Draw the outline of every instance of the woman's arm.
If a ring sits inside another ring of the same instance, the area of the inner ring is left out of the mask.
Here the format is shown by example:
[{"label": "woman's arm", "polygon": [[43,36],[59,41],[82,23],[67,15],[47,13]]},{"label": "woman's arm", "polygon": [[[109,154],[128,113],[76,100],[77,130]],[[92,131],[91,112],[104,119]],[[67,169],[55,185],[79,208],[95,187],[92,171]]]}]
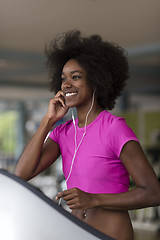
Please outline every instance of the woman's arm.
[{"label": "woman's arm", "polygon": [[124,146],[121,152],[120,158],[126,168],[137,186],[134,189],[128,192],[116,194],[92,194],[86,193],[76,188],[70,189],[58,194],[57,198],[63,197],[67,202],[67,203],[72,210],[77,208],[82,209],[86,209],[94,207],[102,207],[107,209],[118,210],[129,210],[142,208],[147,207],[160,205],[160,184],[156,176],[154,171],[148,161],[139,143],[135,141],[128,141]]},{"label": "woman's arm", "polygon": [[123,148],[121,153],[120,158],[131,176],[136,185],[134,189],[128,192],[123,193],[114,195],[113,194],[104,196],[106,195],[98,196],[97,194],[97,204],[104,205],[108,208],[113,209],[117,209],[122,210],[120,209],[128,210],[137,209],[147,207],[156,206],[160,205],[160,184],[157,178],[153,169],[147,159],[139,143],[135,141],[131,141],[126,143]]},{"label": "woman's arm", "polygon": [[45,118],[43,118],[38,129],[24,150],[19,160],[15,170],[15,175],[16,175],[27,181],[29,180],[44,170],[48,167],[56,160],[60,153],[59,152],[59,146],[49,138],[47,140],[44,145],[44,141],[51,127],[48,126],[50,125],[48,122]]},{"label": "woman's arm", "polygon": [[15,174],[16,175],[22,178],[27,181],[41,172],[51,165],[57,158],[60,154],[60,152],[58,144],[51,140],[50,138],[44,143],[46,137],[54,124],[60,119],[67,113],[68,109],[65,105],[64,100],[63,94],[60,90],[54,98],[50,100],[48,109],[47,113],[43,119],[42,120],[38,129],[24,150],[20,158],[16,167]]}]

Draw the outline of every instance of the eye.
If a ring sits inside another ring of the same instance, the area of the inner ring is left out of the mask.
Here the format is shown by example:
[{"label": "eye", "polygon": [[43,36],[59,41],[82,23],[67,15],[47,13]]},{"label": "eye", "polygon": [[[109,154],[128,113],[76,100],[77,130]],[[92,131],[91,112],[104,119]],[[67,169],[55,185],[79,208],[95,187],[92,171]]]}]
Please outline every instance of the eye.
[{"label": "eye", "polygon": [[73,80],[77,80],[83,78],[79,75],[73,75],[72,78]]},{"label": "eye", "polygon": [[66,78],[65,77],[61,77],[61,81],[62,83],[66,81]]}]

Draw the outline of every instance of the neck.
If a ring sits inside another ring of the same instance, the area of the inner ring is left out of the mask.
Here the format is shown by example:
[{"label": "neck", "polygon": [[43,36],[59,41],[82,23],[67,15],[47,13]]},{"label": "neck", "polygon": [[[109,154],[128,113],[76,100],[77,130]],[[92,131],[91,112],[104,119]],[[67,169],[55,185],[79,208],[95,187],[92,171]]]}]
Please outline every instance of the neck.
[{"label": "neck", "polygon": [[[89,105],[81,107],[82,108],[77,108],[78,125],[80,127],[84,127],[86,119],[87,114],[91,106],[91,102]],[[91,123],[104,109],[98,105],[96,101],[95,102],[92,109],[89,114],[88,117],[87,121],[87,125]]]}]

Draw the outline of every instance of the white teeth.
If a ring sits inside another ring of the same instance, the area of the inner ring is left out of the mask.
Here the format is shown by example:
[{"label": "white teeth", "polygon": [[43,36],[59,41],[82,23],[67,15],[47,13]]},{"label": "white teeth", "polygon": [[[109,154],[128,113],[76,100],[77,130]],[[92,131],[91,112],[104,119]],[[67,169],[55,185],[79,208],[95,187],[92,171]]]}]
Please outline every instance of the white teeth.
[{"label": "white teeth", "polygon": [[72,96],[78,94],[74,92],[71,93],[66,93],[66,97]]}]

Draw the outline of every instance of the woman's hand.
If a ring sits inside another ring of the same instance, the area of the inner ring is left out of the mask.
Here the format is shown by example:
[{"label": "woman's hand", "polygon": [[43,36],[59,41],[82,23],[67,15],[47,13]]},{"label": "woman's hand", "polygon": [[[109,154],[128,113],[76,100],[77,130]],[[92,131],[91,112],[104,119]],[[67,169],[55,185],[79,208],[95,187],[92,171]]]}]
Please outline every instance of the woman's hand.
[{"label": "woman's hand", "polygon": [[65,100],[64,93],[61,91],[59,91],[55,96],[55,97],[50,100],[47,113],[45,117],[47,117],[49,120],[53,120],[54,123],[61,119],[67,112],[69,108],[65,105]]},{"label": "woman's hand", "polygon": [[56,197],[56,200],[63,198],[66,202],[70,209],[78,209],[85,210],[93,207],[92,198],[93,197],[92,194],[88,193],[85,192],[77,188],[72,188],[59,193],[58,194]]}]

